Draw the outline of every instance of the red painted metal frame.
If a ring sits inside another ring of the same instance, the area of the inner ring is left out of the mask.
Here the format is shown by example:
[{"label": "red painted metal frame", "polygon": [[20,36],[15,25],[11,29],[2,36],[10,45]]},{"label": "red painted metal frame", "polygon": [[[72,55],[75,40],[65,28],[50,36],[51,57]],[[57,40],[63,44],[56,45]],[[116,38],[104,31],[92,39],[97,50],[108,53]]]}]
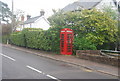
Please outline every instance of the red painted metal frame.
[{"label": "red painted metal frame", "polygon": [[60,53],[64,55],[72,55],[72,54],[73,44],[72,46],[73,42],[74,34],[73,35],[73,30],[68,28],[65,28],[61,30],[60,33]]}]

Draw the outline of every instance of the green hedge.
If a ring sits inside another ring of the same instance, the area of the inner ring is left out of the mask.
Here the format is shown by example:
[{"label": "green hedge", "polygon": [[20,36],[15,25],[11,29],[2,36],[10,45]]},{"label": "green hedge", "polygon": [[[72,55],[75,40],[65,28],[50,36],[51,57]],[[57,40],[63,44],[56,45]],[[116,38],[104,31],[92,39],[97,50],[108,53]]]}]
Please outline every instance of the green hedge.
[{"label": "green hedge", "polygon": [[24,34],[21,32],[16,32],[18,33],[14,32],[16,33],[12,33],[10,37],[10,42],[13,44],[20,46],[25,46],[25,42],[24,39],[25,41]]},{"label": "green hedge", "polygon": [[[60,30],[63,28],[57,28],[51,27],[53,28],[50,28],[47,30],[46,31],[39,28],[27,28],[23,29],[23,31],[11,34],[10,39],[12,44],[18,45],[19,46],[23,46],[31,48],[44,50],[47,51],[52,51],[58,53],[60,52]],[[79,39],[81,40],[80,42],[78,38],[76,42],[76,38],[75,37],[74,46],[74,50],[80,49],[84,48],[82,49],[95,49],[97,48],[93,45],[91,44],[93,43],[86,41],[85,43],[85,39],[83,40]],[[83,44],[84,43],[86,44]]]},{"label": "green hedge", "polygon": [[85,38],[75,37],[74,40],[74,49],[77,50],[89,50],[87,49],[92,50],[96,50],[97,49],[95,44],[91,44],[93,43],[91,42]]},{"label": "green hedge", "polygon": [[10,39],[12,44],[19,45],[19,46],[23,46],[31,48],[40,49],[48,51],[49,49],[49,51],[53,51],[56,49],[52,49],[52,44],[53,40],[51,40],[51,32],[46,31],[39,28],[25,28],[24,30],[18,33],[15,33],[11,34]]},{"label": "green hedge", "polygon": [[[40,36],[43,37],[43,35],[42,35],[44,32],[42,29],[34,29],[34,28],[31,28],[32,29],[28,28],[28,29],[24,29],[23,32],[25,36],[26,46],[30,48],[36,48],[36,49],[41,49],[41,47],[39,43],[40,43],[40,40],[41,42],[43,41],[40,37]],[[39,36],[40,35],[40,36]]]}]

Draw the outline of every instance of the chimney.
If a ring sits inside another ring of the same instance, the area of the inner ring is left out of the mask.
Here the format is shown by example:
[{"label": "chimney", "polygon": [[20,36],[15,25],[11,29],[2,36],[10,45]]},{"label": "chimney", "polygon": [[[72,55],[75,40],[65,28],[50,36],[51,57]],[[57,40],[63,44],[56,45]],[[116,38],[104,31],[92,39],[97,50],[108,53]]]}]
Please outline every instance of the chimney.
[{"label": "chimney", "polygon": [[27,20],[32,16],[28,15],[27,15]]},{"label": "chimney", "polygon": [[40,12],[40,16],[44,16],[45,12],[46,11],[42,10]]},{"label": "chimney", "polygon": [[21,16],[21,21],[24,21],[24,15]]}]

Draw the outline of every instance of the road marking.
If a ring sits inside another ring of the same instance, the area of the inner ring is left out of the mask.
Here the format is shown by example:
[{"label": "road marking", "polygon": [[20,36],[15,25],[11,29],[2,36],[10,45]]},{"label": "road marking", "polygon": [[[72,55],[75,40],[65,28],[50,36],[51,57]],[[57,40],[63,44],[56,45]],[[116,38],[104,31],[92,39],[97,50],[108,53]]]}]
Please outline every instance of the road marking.
[{"label": "road marking", "polygon": [[45,75],[52,79],[58,80],[58,79],[50,75]]},{"label": "road marking", "polygon": [[84,71],[89,72],[94,72],[92,70],[84,68],[80,68]]},{"label": "road marking", "polygon": [[43,73],[45,72],[40,71],[35,68],[32,67],[28,65],[26,67],[33,70],[34,71],[35,71],[44,75],[52,79],[59,81],[62,81],[50,75]]},{"label": "road marking", "polygon": [[0,53],[0,55],[1,55],[13,61],[17,61],[11,57],[8,56],[4,54]]},{"label": "road marking", "polygon": [[42,73],[42,71],[40,71],[32,67],[27,65],[26,67],[28,67],[28,68],[33,70],[39,73]]}]

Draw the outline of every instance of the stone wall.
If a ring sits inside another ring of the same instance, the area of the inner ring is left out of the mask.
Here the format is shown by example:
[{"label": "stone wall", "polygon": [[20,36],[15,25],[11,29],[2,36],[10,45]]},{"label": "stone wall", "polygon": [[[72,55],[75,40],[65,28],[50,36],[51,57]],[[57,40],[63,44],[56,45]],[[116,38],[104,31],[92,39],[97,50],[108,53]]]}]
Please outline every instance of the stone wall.
[{"label": "stone wall", "polygon": [[76,53],[78,54],[82,54],[80,53],[85,54],[89,54],[96,55],[100,55],[100,50],[77,50]]},{"label": "stone wall", "polygon": [[79,58],[89,60],[96,62],[107,64],[115,66],[120,66],[119,60],[120,61],[118,58],[117,58],[105,56],[103,56],[100,54],[100,50],[77,50],[76,52],[76,56]]}]

